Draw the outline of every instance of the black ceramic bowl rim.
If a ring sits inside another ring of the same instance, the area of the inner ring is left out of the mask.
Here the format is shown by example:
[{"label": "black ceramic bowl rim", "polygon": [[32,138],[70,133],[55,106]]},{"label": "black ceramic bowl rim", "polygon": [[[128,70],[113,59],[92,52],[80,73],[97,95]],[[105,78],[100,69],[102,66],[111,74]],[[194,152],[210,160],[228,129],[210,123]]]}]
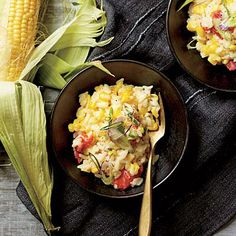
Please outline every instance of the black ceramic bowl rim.
[{"label": "black ceramic bowl rim", "polygon": [[173,3],[173,0],[170,0],[168,5],[166,19],[167,38],[168,43],[171,50],[171,51],[175,57],[179,64],[190,76],[196,80],[201,84],[206,86],[212,89],[217,90],[222,92],[235,93],[236,93],[236,89],[225,89],[212,86],[204,82],[196,76],[194,76],[192,72],[186,67],[183,64],[177,55],[173,46],[171,37],[170,36],[169,20],[170,18],[170,10]]},{"label": "black ceramic bowl rim", "polygon": [[[189,135],[189,130],[188,115],[187,110],[182,97],[175,85],[162,73],[153,67],[144,63],[138,61],[126,59],[113,59],[111,60],[106,60],[101,63],[104,65],[107,63],[118,62],[125,62],[138,64],[148,68],[152,70],[158,74],[164,79],[168,81],[175,89],[180,101],[181,101],[185,115],[186,129],[186,134],[182,151],[180,156],[177,162],[173,168],[168,174],[168,175],[159,182],[153,186],[153,189],[157,188],[160,185],[168,179],[173,173],[179,165],[182,159],[186,149],[188,143]],[[105,194],[99,193],[90,189],[86,188],[85,188],[78,183],[75,179],[71,177],[64,166],[60,163],[56,157],[56,152],[53,145],[52,146],[52,150],[54,157],[54,158],[69,178],[83,189],[91,193],[104,197],[120,199],[132,198],[133,197],[139,196],[143,194],[143,191],[131,195],[113,196]],[[79,75],[93,67],[94,66],[90,66],[90,67],[84,69],[77,73],[66,85],[61,91],[56,100],[51,113],[50,120],[50,143],[52,143],[52,123],[54,112],[55,110],[61,95],[64,91],[69,86],[71,81],[77,78]]]}]

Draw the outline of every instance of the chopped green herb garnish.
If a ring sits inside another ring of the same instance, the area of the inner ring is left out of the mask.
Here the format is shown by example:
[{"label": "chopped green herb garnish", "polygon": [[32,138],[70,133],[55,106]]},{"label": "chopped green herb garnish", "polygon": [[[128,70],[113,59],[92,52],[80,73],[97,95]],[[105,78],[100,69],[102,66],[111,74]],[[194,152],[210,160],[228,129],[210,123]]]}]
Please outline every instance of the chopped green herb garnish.
[{"label": "chopped green herb garnish", "polygon": [[132,123],[125,132],[126,135],[127,133],[131,128],[132,126]]},{"label": "chopped green herb garnish", "polygon": [[126,105],[125,108],[127,112],[127,114],[128,116],[135,125],[139,125],[139,121],[134,117],[133,112],[130,111]]},{"label": "chopped green herb garnish", "polygon": [[128,116],[135,125],[139,125],[139,121],[132,115],[134,114],[128,113]]},{"label": "chopped green herb garnish", "polygon": [[108,121],[109,126],[112,122],[113,110],[112,106],[109,111],[109,115],[110,116],[106,117],[106,121]]},{"label": "chopped green herb garnish", "polygon": [[109,111],[109,126],[112,122],[113,112],[113,108],[111,107]]},{"label": "chopped green herb garnish", "polygon": [[89,156],[99,171],[101,171],[101,166],[98,160],[94,154],[90,153],[89,152]]},{"label": "chopped green herb garnish", "polygon": [[111,107],[109,111],[109,116],[112,117],[113,115],[113,108]]},{"label": "chopped green herb garnish", "polygon": [[117,128],[122,125],[123,127],[123,121],[118,121],[120,122],[115,122],[105,126],[99,129],[102,130],[108,130],[112,128]]}]

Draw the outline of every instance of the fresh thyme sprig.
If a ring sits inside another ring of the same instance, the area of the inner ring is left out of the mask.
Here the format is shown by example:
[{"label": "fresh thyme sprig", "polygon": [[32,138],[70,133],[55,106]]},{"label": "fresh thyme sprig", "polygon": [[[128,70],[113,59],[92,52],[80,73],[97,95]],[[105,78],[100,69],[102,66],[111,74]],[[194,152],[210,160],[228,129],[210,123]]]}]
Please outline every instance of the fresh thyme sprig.
[{"label": "fresh thyme sprig", "polygon": [[132,121],[135,125],[139,125],[139,121],[135,118],[133,114],[135,113],[133,112],[131,112],[127,107],[126,105],[125,108],[128,116],[131,120],[131,123]]},{"label": "fresh thyme sprig", "polygon": [[118,127],[123,126],[123,121],[117,121],[119,122],[115,122],[107,125],[99,129],[102,130],[108,130],[112,128],[120,128]]},{"label": "fresh thyme sprig", "polygon": [[98,160],[95,155],[89,152],[89,156],[99,171],[101,172],[101,166]]}]

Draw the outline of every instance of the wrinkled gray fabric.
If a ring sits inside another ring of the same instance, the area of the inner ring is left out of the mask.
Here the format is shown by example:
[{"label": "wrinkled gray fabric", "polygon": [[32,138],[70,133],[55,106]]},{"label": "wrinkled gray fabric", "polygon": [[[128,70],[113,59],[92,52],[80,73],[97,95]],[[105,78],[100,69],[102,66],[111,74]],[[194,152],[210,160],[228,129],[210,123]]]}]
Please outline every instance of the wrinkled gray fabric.
[{"label": "wrinkled gray fabric", "polygon": [[[114,40],[106,47],[93,49],[88,60],[104,60],[116,58],[124,58],[133,59],[144,62],[162,71],[172,80],[181,93],[186,104],[189,116],[190,134],[190,139],[186,154],[179,167],[170,179],[154,192],[153,203],[153,224],[152,235],[211,235],[232,218],[236,212],[236,95],[217,92],[198,83],[180,69],[171,53],[167,43],[165,21],[168,1],[162,1],[148,0],[144,1],[134,0],[106,0],[104,4],[108,17],[108,25],[101,39],[105,39],[111,36],[115,36]],[[140,208],[141,198],[137,198],[125,200],[113,200],[96,196],[86,192],[73,183],[59,168],[55,167],[55,188],[53,192],[53,217],[56,225],[62,226],[60,234],[69,236],[76,235],[92,236],[97,235],[112,235],[116,236],[125,235],[137,235],[137,228]],[[46,111],[49,117],[54,100],[59,91],[48,89],[43,89],[42,93],[45,99]],[[34,215],[36,214],[21,183],[17,190],[19,197]]]}]

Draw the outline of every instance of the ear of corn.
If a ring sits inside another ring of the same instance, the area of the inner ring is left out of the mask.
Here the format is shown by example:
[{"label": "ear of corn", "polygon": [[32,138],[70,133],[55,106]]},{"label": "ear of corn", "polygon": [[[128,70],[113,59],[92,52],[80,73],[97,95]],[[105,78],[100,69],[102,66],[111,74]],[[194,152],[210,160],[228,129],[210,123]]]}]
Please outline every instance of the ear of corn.
[{"label": "ear of corn", "polygon": [[103,67],[101,63],[95,62],[85,63],[86,60],[91,47],[103,46],[109,43],[113,39],[112,37],[103,41],[97,42],[95,38],[101,35],[107,22],[105,14],[102,8],[97,8],[95,0],[90,0],[82,1],[78,1],[80,5],[76,12],[72,21],[59,28],[35,49],[31,56],[27,65],[21,74],[20,79],[27,78],[35,78],[31,75],[31,71],[43,58],[42,64],[36,76],[38,82],[42,85],[49,87],[60,89],[80,70],[88,66],[96,66],[107,73],[108,71]]},{"label": "ear of corn", "polygon": [[1,25],[6,31],[5,42],[10,51],[10,55],[11,56],[7,55],[7,64],[5,60],[5,65],[6,71],[0,80],[15,81],[19,79],[19,76],[26,64],[31,52],[34,47],[37,30],[38,15],[40,6],[40,0],[30,0],[26,1],[22,0],[10,0],[4,2],[1,10],[5,12],[4,19],[2,16]]},{"label": "ear of corn", "polygon": [[[27,79],[32,82],[36,74],[39,70],[39,81],[44,85],[61,89],[71,77],[80,69],[87,66],[93,65],[110,74],[108,70],[102,66],[101,62],[97,61],[84,63],[89,53],[90,47],[98,46],[102,46],[110,42],[112,38],[97,43],[94,38],[102,34],[106,23],[105,12],[101,9],[96,8],[96,2],[93,0],[79,1],[81,6],[71,21],[58,29],[39,45],[35,48],[35,40],[37,32],[37,20],[39,13],[40,2],[45,0],[0,0],[0,139],[13,165],[20,177],[39,216],[48,232],[56,230],[51,221],[51,208],[52,176],[49,168],[46,147],[46,135],[45,124],[46,122],[43,103],[41,95],[36,86],[22,79]],[[63,45],[69,35],[75,37],[72,41],[73,43],[77,38],[81,43],[69,44]],[[14,117],[14,127],[12,124],[12,117]]]}]

